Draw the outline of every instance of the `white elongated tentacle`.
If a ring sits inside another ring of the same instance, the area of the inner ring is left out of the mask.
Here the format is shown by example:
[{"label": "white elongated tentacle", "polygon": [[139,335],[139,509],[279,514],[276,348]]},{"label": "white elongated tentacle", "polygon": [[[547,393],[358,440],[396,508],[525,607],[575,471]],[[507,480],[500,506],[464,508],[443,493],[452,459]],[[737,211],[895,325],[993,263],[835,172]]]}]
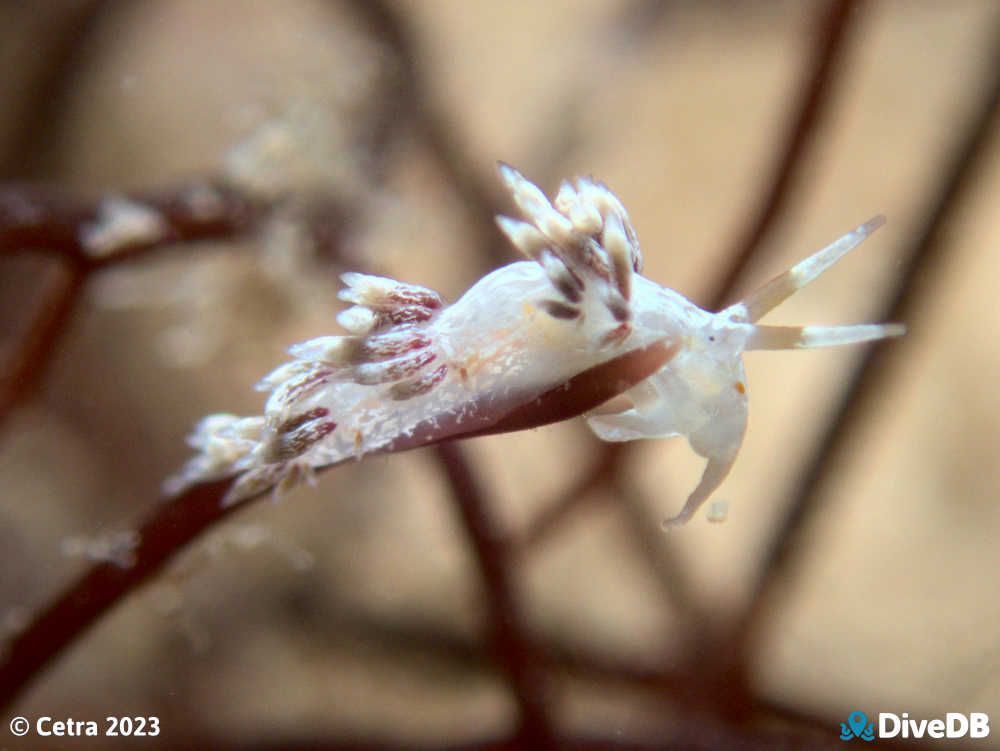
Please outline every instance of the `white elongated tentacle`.
[{"label": "white elongated tentacle", "polygon": [[880,215],[871,219],[773,279],[752,293],[743,302],[735,304],[721,313],[738,315],[742,321],[754,323],[797,291],[809,284],[885,223],[885,218]]},{"label": "white elongated tentacle", "polygon": [[730,457],[723,459],[709,458],[699,484],[689,496],[683,508],[676,516],[665,519],[661,522],[664,529],[669,529],[685,524],[698,510],[722,483],[728,475],[736,459],[736,452]]},{"label": "white elongated tentacle", "polygon": [[755,326],[746,345],[746,350],[773,350],[798,349],[845,345],[901,336],[906,333],[906,326],[899,324],[861,324],[838,326]]}]

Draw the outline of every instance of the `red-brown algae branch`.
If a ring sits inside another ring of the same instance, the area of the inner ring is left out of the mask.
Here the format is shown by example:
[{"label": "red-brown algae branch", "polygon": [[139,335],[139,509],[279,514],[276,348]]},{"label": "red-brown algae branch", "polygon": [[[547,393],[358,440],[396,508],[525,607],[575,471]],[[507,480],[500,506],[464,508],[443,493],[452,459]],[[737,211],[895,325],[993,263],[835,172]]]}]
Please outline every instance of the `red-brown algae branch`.
[{"label": "red-brown algae branch", "polygon": [[62,264],[54,271],[54,277],[42,292],[43,299],[37,306],[29,327],[19,340],[8,362],[4,363],[0,375],[0,425],[2,425],[13,407],[21,402],[40,383],[42,371],[56,342],[64,329],[85,284],[86,274],[74,266]]},{"label": "red-brown algae branch", "polygon": [[132,194],[111,194],[96,201],[81,199],[58,190],[32,185],[0,184],[0,255],[30,250],[61,256],[87,271],[115,264],[167,245],[214,239],[232,239],[252,230],[255,219],[265,210],[237,190],[218,180],[207,179],[191,181],[170,189]]},{"label": "red-brown algae branch", "polygon": [[213,180],[194,180],[175,189],[130,196],[112,195],[95,202],[77,198],[55,189],[30,185],[0,184],[0,254],[32,252],[54,256],[63,263],[62,280],[52,291],[46,291],[31,325],[16,346],[0,385],[0,425],[10,410],[41,382],[43,368],[91,273],[134,258],[164,246],[214,239],[233,239],[251,230],[263,207],[253,204],[238,191]]},{"label": "red-brown algae branch", "polygon": [[[106,199],[97,203],[78,199],[53,189],[21,185],[0,185],[0,253],[38,252],[57,256],[63,265],[63,274],[46,296],[26,333],[19,341],[0,386],[0,422],[41,378],[41,373],[90,273],[165,245],[207,239],[230,239],[250,229],[256,209],[238,192],[210,181],[194,181],[178,189],[131,199]],[[207,485],[167,504],[143,528],[143,535],[134,566],[123,568],[100,564],[63,595],[24,632],[9,644],[0,671],[0,704],[9,700],[30,676],[111,604],[151,573],[162,562],[215,516],[189,512],[216,508],[227,481],[218,486]]]},{"label": "red-brown algae branch", "polygon": [[851,23],[858,24],[856,16],[864,10],[863,0],[833,0],[817,12],[813,35],[816,42],[809,47],[816,51],[805,66],[806,73],[791,109],[794,113],[788,127],[782,150],[773,164],[771,174],[758,194],[763,195],[735,244],[726,273],[719,276],[708,295],[710,309],[720,308],[732,300],[736,290],[741,284],[752,261],[759,261],[759,253],[769,235],[774,232],[802,177],[809,151],[833,103],[837,84],[837,75],[850,39]]},{"label": "red-brown algae branch", "polygon": [[83,0],[74,3],[40,4],[27,3],[14,6],[22,23],[32,16],[45,17],[44,33],[35,35],[31,42],[31,58],[39,64],[16,66],[16,71],[10,70],[12,58],[7,58],[8,76],[19,78],[20,95],[4,101],[8,111],[16,110],[0,148],[0,174],[5,179],[29,180],[41,177],[47,172],[63,138],[66,119],[76,88],[91,69],[92,61],[103,52],[102,43],[110,42],[110,36],[101,34],[103,23],[119,4],[112,0]]},{"label": "red-brown algae branch", "polygon": [[397,58],[399,70],[397,93],[392,106],[400,110],[400,117],[393,118],[393,122],[406,124],[421,138],[463,207],[475,236],[473,247],[477,248],[485,269],[502,265],[512,260],[510,250],[492,226],[492,219],[502,208],[502,195],[473,168],[464,137],[436,99],[422,68],[417,40],[401,10],[390,0],[352,0],[347,4],[372,37],[382,43]]},{"label": "red-brown algae branch", "polygon": [[23,632],[13,637],[3,650],[0,665],[0,706],[8,705],[32,678],[36,678],[44,666],[126,595],[156,574],[169,559],[198,535],[231,512],[220,504],[230,480],[196,486],[180,497],[164,502],[138,530],[138,545],[133,550],[132,566],[124,567],[107,562],[91,566],[88,571],[41,612]]},{"label": "red-brown algae branch", "polygon": [[492,649],[496,660],[505,670],[520,711],[520,725],[517,735],[518,742],[540,747],[552,745],[553,733],[545,708],[548,690],[535,649],[525,633],[523,614],[514,594],[508,551],[501,546],[499,529],[490,512],[489,502],[481,485],[476,479],[460,446],[452,441],[437,446],[437,455],[448,479],[462,521],[473,547],[488,596]]},{"label": "red-brown algae branch", "polygon": [[404,450],[440,440],[444,437],[465,438],[531,429],[580,416],[640,383],[668,363],[679,351],[679,343],[664,340],[626,353],[574,376],[565,383],[539,395],[512,395],[504,400],[491,399],[474,405],[459,421],[448,415],[418,425],[410,436],[403,436],[390,444],[388,451]]}]

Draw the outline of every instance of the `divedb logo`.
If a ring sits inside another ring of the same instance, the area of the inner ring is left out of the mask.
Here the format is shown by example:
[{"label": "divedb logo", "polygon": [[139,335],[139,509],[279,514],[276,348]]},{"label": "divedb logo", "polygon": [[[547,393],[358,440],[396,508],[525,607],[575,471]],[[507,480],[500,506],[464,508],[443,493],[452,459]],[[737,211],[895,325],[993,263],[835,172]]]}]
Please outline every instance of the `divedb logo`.
[{"label": "divedb logo", "polygon": [[944,718],[920,719],[912,719],[906,711],[899,715],[887,712],[878,713],[876,734],[876,722],[870,722],[863,712],[855,710],[849,714],[847,722],[841,724],[840,739],[846,741],[858,739],[865,741],[872,741],[877,737],[883,739],[901,738],[906,739],[956,739],[960,738],[981,739],[990,736],[989,717],[986,713],[978,712],[965,713],[947,712]]}]

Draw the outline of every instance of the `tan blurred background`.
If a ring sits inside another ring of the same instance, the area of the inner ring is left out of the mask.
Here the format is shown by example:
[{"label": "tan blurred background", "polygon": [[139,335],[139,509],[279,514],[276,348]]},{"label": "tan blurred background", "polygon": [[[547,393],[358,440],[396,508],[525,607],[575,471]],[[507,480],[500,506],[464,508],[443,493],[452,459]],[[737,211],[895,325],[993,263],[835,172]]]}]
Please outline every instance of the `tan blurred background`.
[{"label": "tan blurred background", "polygon": [[[643,246],[646,276],[703,303],[760,201],[791,121],[825,4],[810,2],[676,2],[638,19],[624,0],[480,3],[457,0],[405,0],[391,5],[411,34],[421,100],[446,124],[448,144],[435,146],[400,102],[410,72],[351,5],[300,1],[149,0],[102,5],[74,62],[44,149],[28,165],[7,152],[7,178],[43,179],[92,195],[167,185],[195,174],[225,174],[254,195],[321,195],[347,212],[332,247],[316,246],[302,228],[303,202],[291,200],[250,240],[170,249],[92,279],[36,395],[9,416],[0,434],[0,624],[11,633],[86,568],[85,543],[135,526],[156,503],[158,484],[187,457],[184,437],[197,418],[211,412],[258,413],[263,399],[251,386],[280,361],[288,344],[335,331],[337,275],[353,265],[432,287],[453,299],[498,261],[485,251],[500,238],[441,163],[451,148],[471,180],[501,201],[493,164],[502,158],[554,192],[560,178],[586,172],[606,182],[626,204]],[[476,564],[434,454],[419,451],[338,468],[278,504],[257,502],[195,541],[161,576],[114,609],[38,678],[14,709],[25,716],[157,715],[173,736],[368,738],[439,744],[503,735],[517,719],[503,678],[479,653],[487,610]],[[853,708],[937,718],[948,711],[1000,713],[1000,550],[999,321],[995,286],[1000,267],[1000,149],[984,157],[945,235],[946,250],[901,341],[873,408],[853,431],[753,646],[751,684],[758,696],[828,723],[830,740]],[[683,661],[695,629],[725,623],[747,607],[764,548],[860,354],[860,349],[749,354],[750,424],[740,459],[718,496],[731,504],[725,524],[697,520],[669,535],[659,533],[658,519],[676,513],[702,466],[680,440],[649,442],[635,449],[610,501],[584,504],[518,562],[516,583],[532,632],[567,652],[652,670]],[[768,319],[768,323],[849,323],[877,318],[982,89],[1000,6],[990,1],[900,2],[869,3],[851,17],[830,100],[791,195],[741,289],[746,292],[878,212],[890,222],[854,254]],[[586,472],[600,448],[579,422],[464,443],[505,531],[517,534]],[[677,712],[668,694],[567,671],[552,676],[548,706],[559,728],[653,740],[669,736]],[[1,8],[0,141],[13,144],[25,91],[45,62],[48,42],[82,17],[83,3],[51,2]],[[11,352],[37,282],[34,270],[5,258],[3,347]]]}]

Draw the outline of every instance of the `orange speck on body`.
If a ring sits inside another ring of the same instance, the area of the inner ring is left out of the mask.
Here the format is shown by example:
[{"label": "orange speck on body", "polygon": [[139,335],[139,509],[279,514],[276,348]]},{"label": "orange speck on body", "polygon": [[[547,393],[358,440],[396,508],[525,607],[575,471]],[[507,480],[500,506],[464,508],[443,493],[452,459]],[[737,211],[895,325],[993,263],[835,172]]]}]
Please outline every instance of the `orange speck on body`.
[{"label": "orange speck on body", "polygon": [[737,391],[741,394],[746,394],[746,387],[744,383],[739,381],[734,384]]},{"label": "orange speck on body", "polygon": [[356,448],[360,449],[363,442],[363,438],[362,434],[360,430],[354,430],[354,441]]}]

